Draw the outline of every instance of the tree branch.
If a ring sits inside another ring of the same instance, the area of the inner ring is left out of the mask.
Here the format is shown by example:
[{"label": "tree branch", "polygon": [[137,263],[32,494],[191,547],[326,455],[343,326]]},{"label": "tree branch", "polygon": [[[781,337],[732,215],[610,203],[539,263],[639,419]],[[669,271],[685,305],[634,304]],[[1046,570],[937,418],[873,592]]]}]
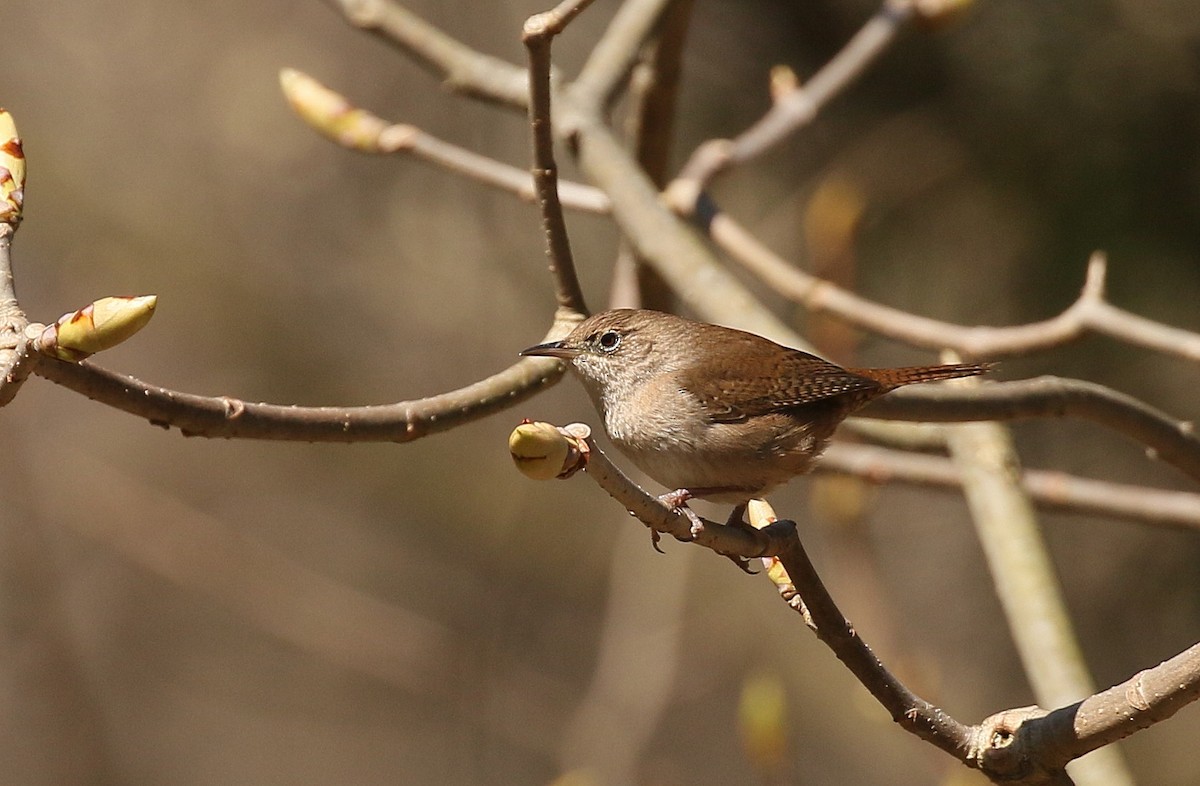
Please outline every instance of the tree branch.
[{"label": "tree branch", "polygon": [[[458,426],[508,408],[558,381],[565,371],[558,362],[532,358],[523,359],[498,374],[459,389],[431,397],[385,405],[348,407],[307,407],[247,402],[226,396],[206,397],[162,388],[88,363],[73,364],[45,357],[39,362],[35,373],[107,405],[146,419],[155,425],[178,428],[187,436],[319,442],[410,441]],[[566,316],[556,321],[544,340],[553,341],[567,335],[579,318]]]},{"label": "tree branch", "polygon": [[1077,417],[1101,424],[1147,446],[1150,457],[1162,460],[1195,479],[1200,480],[1200,443],[1190,422],[1180,421],[1131,396],[1091,382],[1045,376],[1026,380],[985,384],[970,392],[912,388],[897,391],[875,401],[858,414],[864,417],[878,417],[887,419],[953,422],[1026,419],[1037,417]]},{"label": "tree branch", "polygon": [[485,55],[453,38],[393,0],[324,0],[342,13],[351,25],[373,33],[403,49],[428,70],[442,77],[446,86],[453,91],[524,111],[528,105],[528,78],[524,69],[497,58]]},{"label": "tree branch", "polygon": [[[961,467],[965,494],[1001,606],[1037,700],[1043,706],[1059,706],[1096,692],[1087,668],[1031,503],[1020,487],[1018,461],[1008,431],[998,423],[971,423],[947,428],[947,438],[953,460]],[[1119,786],[1133,781],[1118,750],[1108,747],[1087,761],[1078,763],[1073,774],[1082,786]]]},{"label": "tree branch", "polygon": [[734,165],[744,163],[762,154],[792,133],[810,123],[827,103],[861,75],[871,63],[891,45],[899,31],[914,13],[911,3],[886,0],[876,13],[834,57],[811,78],[807,85],[792,90],[777,100],[764,117],[733,140],[709,140],[696,149],[667,190],[674,195],[671,203],[693,207],[682,212],[690,216],[701,194],[716,175]]},{"label": "tree branch", "polygon": [[532,131],[533,161],[532,173],[542,215],[547,255],[554,280],[557,303],[561,314],[565,310],[581,316],[588,314],[576,273],[568,235],[557,188],[558,172],[553,150],[554,139],[551,118],[551,101],[552,97],[550,52],[552,40],[573,18],[590,4],[591,0],[566,0],[555,9],[529,18],[525,23],[522,38],[529,54],[529,114]]},{"label": "tree branch", "polygon": [[[1064,472],[1024,469],[1020,477],[1023,488],[1038,505],[1047,509],[1100,515],[1145,524],[1200,530],[1200,494],[1113,483],[1074,476]],[[816,464],[814,472],[850,474],[878,484],[897,482],[956,489],[961,486],[961,471],[946,458],[847,442],[834,441]]]}]

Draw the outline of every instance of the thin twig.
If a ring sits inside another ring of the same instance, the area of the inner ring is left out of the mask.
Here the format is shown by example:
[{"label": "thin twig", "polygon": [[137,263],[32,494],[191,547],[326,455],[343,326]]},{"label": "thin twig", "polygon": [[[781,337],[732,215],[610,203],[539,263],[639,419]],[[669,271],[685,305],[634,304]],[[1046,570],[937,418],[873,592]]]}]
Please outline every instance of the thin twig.
[{"label": "thin twig", "polygon": [[793,346],[801,343],[800,337],[766,309],[741,282],[720,265],[691,229],[684,224],[659,200],[657,190],[646,175],[598,116],[560,103],[560,113],[556,114],[557,134],[573,136],[577,144],[578,162],[590,180],[609,195],[613,208],[613,217],[638,254],[658,271],[683,303],[707,320],[735,326]]},{"label": "thin twig", "polygon": [[876,13],[828,63],[814,75],[807,85],[797,88],[775,102],[771,109],[756,123],[733,140],[711,140],[699,146],[683,167],[669,190],[689,194],[682,202],[694,204],[713,177],[733,165],[743,163],[763,153],[788,136],[812,121],[823,106],[861,75],[871,63],[891,45],[899,31],[914,14],[911,3],[886,0]]},{"label": "thin twig", "polygon": [[[564,372],[560,363],[531,358],[522,359],[504,371],[460,389],[427,398],[385,405],[350,407],[304,407],[248,402],[225,396],[207,397],[166,389],[86,363],[76,364],[43,358],[34,370],[37,374],[115,408],[134,414],[162,427],[177,427],[187,436],[319,442],[411,441],[431,434],[446,431],[510,407],[558,381]],[[579,319],[573,317],[558,320],[544,340],[555,340],[566,335]]]},{"label": "thin twig", "polygon": [[408,52],[417,62],[444,79],[444,83],[450,90],[522,110],[528,107],[528,78],[525,70],[508,62],[483,54],[448,35],[393,0],[325,0],[342,13],[350,24],[378,35]]},{"label": "thin twig", "polygon": [[[674,0],[666,9],[653,37],[642,46],[639,59],[630,75],[629,106],[625,122],[625,133],[637,162],[656,187],[662,187],[667,176],[675,118],[675,104],[682,72],[681,62],[694,0]],[[675,297],[660,274],[640,259],[628,238],[622,237],[613,271],[609,307],[636,307],[667,311],[675,311]]]},{"label": "thin twig", "polygon": [[[344,95],[296,68],[284,68],[280,75],[281,89],[298,116],[324,137],[347,149],[369,154],[408,154],[422,161],[440,166],[448,171],[514,194],[523,201],[536,202],[538,194],[529,172],[442,140],[411,124],[391,122],[353,103]],[[560,198],[568,207],[606,214],[610,208],[607,196],[597,189],[582,184],[559,181]]]},{"label": "thin twig", "polygon": [[576,272],[557,187],[558,172],[553,149],[554,139],[551,112],[552,89],[550,52],[553,38],[589,4],[591,0],[567,0],[553,10],[529,18],[524,25],[522,39],[529,53],[529,113],[532,132],[533,162],[532,174],[542,215],[547,255],[554,282],[558,307],[580,315],[588,313]]},{"label": "thin twig", "polygon": [[[538,202],[537,186],[529,170],[513,166],[437,138],[411,125],[404,124],[391,126],[385,130],[382,138],[385,145],[392,144],[390,152],[406,153],[426,162],[440,166],[451,172],[464,176],[500,190],[512,193],[524,201]],[[584,184],[559,179],[557,189],[562,207],[598,214],[607,214],[611,208],[609,198],[600,190]]]},{"label": "thin twig", "polygon": [[[1144,524],[1200,530],[1200,494],[1115,483],[1079,477],[1058,471],[1023,469],[1021,476],[1022,487],[1039,507],[1075,513],[1087,513]],[[850,474],[878,484],[898,482],[950,489],[961,487],[961,472],[951,461],[943,457],[839,441],[831,445],[814,468],[814,472]]]},{"label": "thin twig", "polygon": [[[885,668],[836,606],[804,550],[794,527],[785,522],[750,532],[708,522],[693,542],[722,554],[746,557],[778,556],[802,602],[798,605],[791,593],[784,593],[790,605],[803,611],[806,622],[902,726],[964,762],[1008,783],[1069,784],[1073,782],[1061,768],[1072,760],[1165,719],[1200,696],[1200,644],[1126,682],[1051,713],[1035,708],[1007,709],[974,726],[966,726],[914,694]],[[591,438],[586,473],[611,496],[651,529],[684,540],[691,539],[687,520],[638,487],[608,460]]]},{"label": "thin twig", "polygon": [[1077,300],[1059,315],[1043,321],[1008,327],[967,326],[931,319],[883,305],[803,271],[773,252],[725,213],[709,202],[704,227],[719,247],[777,292],[813,312],[837,317],[846,323],[913,345],[935,349],[950,348],[965,356],[994,358],[1026,354],[1064,345],[1090,331],[1132,344],[1194,361],[1200,361],[1200,334],[1163,325],[1121,309],[1105,301],[1106,257],[1097,251],[1088,262],[1086,281]]},{"label": "thin twig", "polygon": [[1200,443],[1190,422],[1180,421],[1131,396],[1091,382],[1046,376],[1025,380],[985,384],[971,391],[925,388],[903,389],[877,400],[860,412],[860,416],[899,420],[958,422],[1071,416],[1099,423],[1146,446],[1150,456],[1170,464],[1194,479],[1200,480]]},{"label": "thin twig", "polygon": [[885,667],[842,613],[824,586],[793,527],[791,538],[786,541],[784,549],[778,556],[801,597],[818,638],[828,646],[900,726],[961,760],[965,760],[971,734],[969,728],[938,708],[913,693]]},{"label": "thin twig", "polygon": [[614,98],[635,65],[639,51],[649,39],[663,15],[674,0],[628,0],[619,7],[603,35],[593,47],[579,75],[569,87],[580,104],[603,112]]}]

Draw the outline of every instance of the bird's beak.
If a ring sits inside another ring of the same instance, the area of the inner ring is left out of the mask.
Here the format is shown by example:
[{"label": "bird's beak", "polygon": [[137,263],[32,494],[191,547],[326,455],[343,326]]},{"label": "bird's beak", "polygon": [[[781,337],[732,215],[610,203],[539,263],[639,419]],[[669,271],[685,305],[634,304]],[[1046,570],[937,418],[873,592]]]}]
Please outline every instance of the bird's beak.
[{"label": "bird's beak", "polygon": [[552,357],[569,360],[581,354],[581,350],[577,348],[566,345],[564,341],[555,341],[534,346],[521,351],[518,355],[525,356],[543,356]]}]

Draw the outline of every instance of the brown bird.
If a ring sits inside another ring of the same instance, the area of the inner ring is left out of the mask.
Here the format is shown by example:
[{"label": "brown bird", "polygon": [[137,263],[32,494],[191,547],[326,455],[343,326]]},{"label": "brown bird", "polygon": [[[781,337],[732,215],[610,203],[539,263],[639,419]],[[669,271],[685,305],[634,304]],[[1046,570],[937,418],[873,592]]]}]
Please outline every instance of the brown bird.
[{"label": "brown bird", "polygon": [[662,498],[679,509],[692,497],[736,504],[733,519],[740,521],[745,503],[796,476],[808,472],[841,421],[872,400],[902,385],[983,374],[988,365],[966,364],[878,369],[849,369],[746,332],[647,310],[620,309],[599,313],[581,322],[565,339],[528,348],[520,354],[564,358],[583,383],[602,416],[609,439],[646,474],[673,491]]}]

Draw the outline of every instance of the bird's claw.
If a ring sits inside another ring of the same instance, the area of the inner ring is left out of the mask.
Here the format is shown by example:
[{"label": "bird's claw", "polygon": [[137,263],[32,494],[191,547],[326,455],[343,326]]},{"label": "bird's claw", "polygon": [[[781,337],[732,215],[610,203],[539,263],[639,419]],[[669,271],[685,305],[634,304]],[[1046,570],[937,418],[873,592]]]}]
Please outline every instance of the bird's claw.
[{"label": "bird's claw", "polygon": [[656,530],[650,529],[651,540],[653,549],[661,554],[666,554],[659,545],[661,538],[660,533]]}]

